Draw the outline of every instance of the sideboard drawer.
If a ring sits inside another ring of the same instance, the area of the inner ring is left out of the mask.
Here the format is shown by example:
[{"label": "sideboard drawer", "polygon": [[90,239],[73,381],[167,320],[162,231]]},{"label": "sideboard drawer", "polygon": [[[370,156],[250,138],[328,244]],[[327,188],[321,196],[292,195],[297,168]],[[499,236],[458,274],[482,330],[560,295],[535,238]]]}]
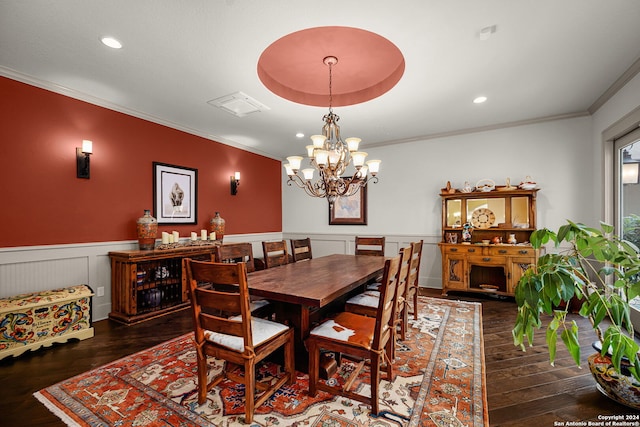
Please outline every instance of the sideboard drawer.
[{"label": "sideboard drawer", "polygon": [[477,254],[479,255],[483,253],[482,250],[483,250],[482,246],[476,245],[455,244],[443,245],[444,253],[451,254]]},{"label": "sideboard drawer", "polygon": [[535,251],[533,247],[527,246],[515,246],[500,245],[496,246],[489,246],[489,255],[494,256],[531,256],[531,257],[535,256]]},{"label": "sideboard drawer", "polygon": [[469,265],[494,265],[505,266],[507,257],[502,256],[492,256],[488,255],[484,256],[480,255],[478,256],[471,256],[467,257]]}]

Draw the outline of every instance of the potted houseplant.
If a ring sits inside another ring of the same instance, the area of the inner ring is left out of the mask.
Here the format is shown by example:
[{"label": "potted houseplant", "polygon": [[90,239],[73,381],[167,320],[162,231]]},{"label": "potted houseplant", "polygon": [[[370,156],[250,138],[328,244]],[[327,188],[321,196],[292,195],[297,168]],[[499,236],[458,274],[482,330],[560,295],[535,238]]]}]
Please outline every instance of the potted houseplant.
[{"label": "potted houseplant", "polygon": [[546,331],[546,341],[552,366],[556,355],[556,346],[559,336],[577,365],[581,365],[581,354],[578,325],[567,317],[571,307],[569,301],[578,299],[581,305],[578,314],[589,319],[600,342],[593,345],[601,351],[589,357],[590,368],[602,392],[613,399],[640,410],[640,359],[638,355],[639,347],[634,338],[634,330],[630,318],[630,301],[640,294],[640,260],[637,246],[616,236],[611,225],[601,223],[599,229],[569,221],[555,232],[544,228],[531,233],[530,242],[536,250],[551,242],[557,249],[539,257],[536,265],[526,271],[520,280],[515,292],[518,314],[512,331],[514,344],[525,349],[525,341],[532,346],[535,329],[541,328],[543,315],[551,316]]}]

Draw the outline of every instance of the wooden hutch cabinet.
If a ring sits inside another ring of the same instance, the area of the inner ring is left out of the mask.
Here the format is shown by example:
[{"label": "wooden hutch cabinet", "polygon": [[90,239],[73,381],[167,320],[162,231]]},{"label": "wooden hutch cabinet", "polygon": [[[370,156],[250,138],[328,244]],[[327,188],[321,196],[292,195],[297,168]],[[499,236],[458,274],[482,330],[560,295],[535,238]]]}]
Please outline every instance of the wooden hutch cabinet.
[{"label": "wooden hutch cabinet", "polygon": [[[485,192],[481,191],[461,192],[457,190],[441,194],[442,204],[442,242],[439,244],[442,256],[442,292],[445,296],[450,291],[479,292],[513,296],[518,282],[525,270],[537,261],[538,253],[529,243],[530,234],[536,230],[536,196],[539,189],[523,190],[514,188],[498,187],[494,190]],[[465,235],[465,229],[469,229],[471,236]],[[472,225],[470,229],[464,225]]]},{"label": "wooden hutch cabinet", "polygon": [[215,253],[216,245],[205,246],[187,246],[169,249],[118,251],[109,253],[111,261],[111,285],[112,311],[108,314],[111,319],[127,324],[131,324],[159,316],[188,307],[189,303],[186,280],[182,270],[182,258],[210,261],[211,255]]}]

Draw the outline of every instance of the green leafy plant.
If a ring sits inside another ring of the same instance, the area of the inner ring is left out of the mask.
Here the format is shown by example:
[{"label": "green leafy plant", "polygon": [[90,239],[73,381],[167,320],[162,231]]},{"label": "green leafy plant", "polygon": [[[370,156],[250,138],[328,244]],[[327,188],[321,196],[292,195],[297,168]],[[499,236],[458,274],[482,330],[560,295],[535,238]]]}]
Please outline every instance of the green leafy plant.
[{"label": "green leafy plant", "polygon": [[622,359],[628,360],[630,373],[640,382],[640,359],[638,355],[639,346],[634,340],[634,331],[630,319],[629,301],[640,294],[638,248],[633,244],[614,235],[612,226],[601,222],[599,230],[569,221],[555,232],[545,229],[536,230],[530,237],[531,243],[536,250],[551,242],[558,248],[558,253],[548,253],[539,257],[537,264],[526,271],[520,280],[515,292],[518,314],[512,331],[514,344],[525,350],[525,339],[529,347],[533,345],[534,331],[542,327],[541,315],[552,315],[546,330],[546,341],[552,366],[556,355],[556,345],[559,336],[577,365],[581,365],[581,356],[578,325],[567,317],[570,308],[568,303],[574,296],[581,301],[580,315],[589,319],[602,345],[602,355],[609,354],[616,369],[620,372]]}]

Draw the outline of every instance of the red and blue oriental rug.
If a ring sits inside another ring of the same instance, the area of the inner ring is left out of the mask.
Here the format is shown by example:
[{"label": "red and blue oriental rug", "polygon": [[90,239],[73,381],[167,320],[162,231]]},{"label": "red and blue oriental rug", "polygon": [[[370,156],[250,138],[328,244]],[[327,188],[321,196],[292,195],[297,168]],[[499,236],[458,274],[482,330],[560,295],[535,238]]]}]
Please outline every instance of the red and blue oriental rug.
[{"label": "red and blue oriental rug", "polygon": [[[481,304],[420,297],[418,321],[411,318],[407,339],[399,344],[394,369],[396,377],[393,383],[382,382],[380,401],[382,412],[376,417],[371,415],[368,406],[355,401],[319,392],[314,399],[308,396],[308,375],[299,373],[294,384],[284,387],[255,411],[253,426],[329,426],[333,427],[394,426],[462,426],[477,427],[489,425],[487,411],[481,314]],[[35,393],[36,397],[69,426],[244,426],[243,386],[228,381],[211,390],[204,405],[197,405],[196,357],[191,333],[53,385]],[[272,376],[277,366],[266,364],[260,368],[259,376]],[[225,368],[223,363],[212,358],[209,362],[214,372]],[[343,375],[353,367],[344,362],[338,371]],[[369,384],[364,380],[358,387],[367,394]]]}]

